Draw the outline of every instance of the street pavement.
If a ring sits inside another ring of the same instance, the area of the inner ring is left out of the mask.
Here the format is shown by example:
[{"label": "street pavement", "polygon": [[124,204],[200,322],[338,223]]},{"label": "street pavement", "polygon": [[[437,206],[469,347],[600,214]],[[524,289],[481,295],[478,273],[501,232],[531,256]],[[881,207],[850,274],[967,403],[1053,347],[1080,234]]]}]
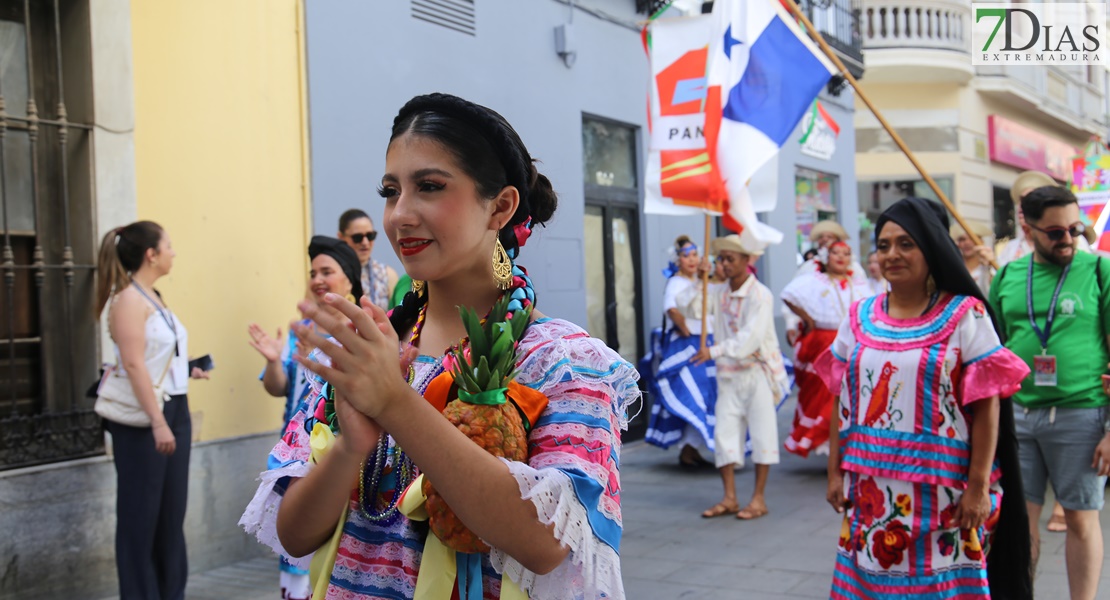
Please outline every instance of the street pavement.
[{"label": "street pavement", "polygon": [[[802,459],[784,452],[782,465],[772,468],[767,493],[770,515],[748,523],[729,516],[703,520],[699,513],[721,499],[721,485],[714,469],[688,471],[677,466],[677,450],[663,451],[639,441],[624,446],[621,466],[624,527],[621,554],[626,595],[629,600],[779,600],[828,597],[841,518],[824,502],[825,484],[824,457]],[[191,576],[186,600],[271,600],[278,597],[276,557],[253,560]],[[1064,554],[1065,535],[1045,532],[1042,525],[1042,557],[1036,585],[1037,599],[1068,598]],[[755,477],[750,465],[737,473],[738,491],[742,505],[749,498]],[[1099,598],[1110,598],[1110,560],[1105,561]],[[793,401],[789,401],[779,415],[781,435],[789,431]],[[1110,541],[1110,514],[1103,518],[1103,537]]]}]

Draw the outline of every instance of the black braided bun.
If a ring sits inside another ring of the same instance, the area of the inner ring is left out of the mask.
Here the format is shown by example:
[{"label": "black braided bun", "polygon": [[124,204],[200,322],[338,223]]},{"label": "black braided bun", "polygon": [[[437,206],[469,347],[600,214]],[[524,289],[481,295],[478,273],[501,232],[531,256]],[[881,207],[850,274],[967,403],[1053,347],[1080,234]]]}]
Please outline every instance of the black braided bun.
[{"label": "black braided bun", "polygon": [[[491,199],[497,196],[505,186],[510,185],[518,190],[520,203],[515,213],[498,234],[503,246],[510,251],[519,247],[513,227],[530,219],[533,226],[546,224],[552,217],[557,207],[557,196],[549,179],[536,169],[535,162],[512,126],[496,111],[449,94],[434,93],[415,97],[403,106],[394,120],[390,142],[406,134],[416,135],[437,142],[452,155],[459,167],[474,181],[481,198]],[[426,300],[426,294],[419,297],[410,292],[392,313],[391,322],[399,335],[413,323]]]}]

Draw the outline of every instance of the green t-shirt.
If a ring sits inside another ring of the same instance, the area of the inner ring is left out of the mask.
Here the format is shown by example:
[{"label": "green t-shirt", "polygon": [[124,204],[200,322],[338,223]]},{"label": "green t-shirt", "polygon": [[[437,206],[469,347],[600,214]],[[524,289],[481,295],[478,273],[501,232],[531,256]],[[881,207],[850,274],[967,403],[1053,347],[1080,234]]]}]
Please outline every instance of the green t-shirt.
[{"label": "green t-shirt", "polygon": [[[1031,262],[1028,255],[1006,265],[992,283],[989,299],[1007,339],[1005,346],[1027,363],[1032,372],[1022,381],[1022,388],[1012,399],[1019,405],[1031,408],[1049,407],[1084,408],[1100,407],[1110,403],[1102,388],[1101,375],[1107,373],[1108,353],[1106,335],[1110,328],[1110,260],[1101,260],[1088,252],[1077,252],[1057,302],[1055,317],[1047,347],[1047,354],[1056,357],[1058,386],[1035,386],[1033,373],[1033,357],[1042,353],[1041,343],[1030,323],[1027,311],[1027,277]],[[1049,306],[1063,268],[1049,263],[1033,263],[1033,294],[1034,314],[1038,327],[1044,330]],[[1096,266],[1102,270],[1102,290],[1095,272]]]},{"label": "green t-shirt", "polygon": [[389,305],[390,309],[400,305],[408,291],[410,291],[412,281],[411,277],[406,274],[402,274],[391,295],[390,301]]}]

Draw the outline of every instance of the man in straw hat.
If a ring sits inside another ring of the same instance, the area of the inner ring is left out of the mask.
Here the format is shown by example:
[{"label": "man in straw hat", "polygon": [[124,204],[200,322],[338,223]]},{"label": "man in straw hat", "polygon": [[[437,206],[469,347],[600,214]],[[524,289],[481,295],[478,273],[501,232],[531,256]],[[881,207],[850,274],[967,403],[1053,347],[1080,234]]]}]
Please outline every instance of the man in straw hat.
[{"label": "man in straw hat", "polygon": [[[757,280],[748,267],[752,259],[763,253],[761,247],[734,234],[713,240],[712,249],[723,268],[726,282],[710,286],[707,307],[714,320],[714,345],[700,350],[690,361],[699,364],[711,359],[715,361],[718,384],[715,433],[715,462],[723,480],[724,498],[701,515],[707,518],[734,514],[741,519],[754,519],[768,514],[764,493],[770,466],[779,462],[779,447],[776,416],[776,401],[786,393],[789,385],[774,326],[773,314],[774,298],[769,289]],[[744,463],[746,434],[750,434],[756,478],[755,489],[748,505],[741,510],[736,494],[734,469]],[[700,302],[700,288],[694,287],[680,297],[680,302]]]},{"label": "man in straw hat", "polygon": [[976,284],[986,297],[989,293],[990,285],[995,273],[990,264],[994,256],[992,249],[987,240],[992,236],[992,232],[987,226],[977,223],[970,224],[973,231],[982,241],[982,245],[975,245],[966,231],[957,223],[950,226],[949,234],[960,250],[967,268]]}]

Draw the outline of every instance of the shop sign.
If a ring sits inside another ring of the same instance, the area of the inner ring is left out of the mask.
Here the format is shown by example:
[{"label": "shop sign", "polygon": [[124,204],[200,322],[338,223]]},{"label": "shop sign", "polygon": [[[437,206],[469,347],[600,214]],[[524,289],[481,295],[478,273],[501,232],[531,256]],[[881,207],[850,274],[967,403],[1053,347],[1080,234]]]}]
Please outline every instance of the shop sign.
[{"label": "shop sign", "polygon": [[999,116],[990,114],[988,121],[989,156],[991,161],[1015,167],[1024,170],[1038,170],[1060,180],[1067,180],[1071,178],[1072,159],[1079,153],[1076,148],[1066,143]]},{"label": "shop sign", "polygon": [[803,117],[802,126],[803,135],[799,141],[801,153],[824,160],[830,160],[836,151],[836,140],[840,130],[839,126],[819,101],[815,101],[811,110]]}]

